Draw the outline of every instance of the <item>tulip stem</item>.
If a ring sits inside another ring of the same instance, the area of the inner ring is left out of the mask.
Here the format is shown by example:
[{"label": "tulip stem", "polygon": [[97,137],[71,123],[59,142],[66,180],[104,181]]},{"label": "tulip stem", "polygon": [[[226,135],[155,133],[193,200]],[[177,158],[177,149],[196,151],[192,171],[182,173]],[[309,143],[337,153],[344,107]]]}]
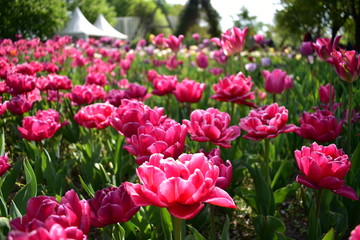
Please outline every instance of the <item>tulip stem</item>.
[{"label": "tulip stem", "polygon": [[315,228],[315,233],[318,237],[318,230],[319,222],[318,224],[320,214],[321,204],[322,189],[319,189],[318,192],[316,202],[316,211]]},{"label": "tulip stem", "polygon": [[211,233],[210,239],[212,240],[216,240],[215,222],[215,207],[214,205],[210,205],[210,229],[211,227],[210,235]]},{"label": "tulip stem", "polygon": [[183,227],[182,227],[184,220],[180,219],[176,217],[172,216],[173,222],[173,230],[174,240],[182,240],[184,239],[183,235],[184,237]]},{"label": "tulip stem", "polygon": [[265,153],[264,159],[265,157],[265,168],[266,166],[265,174],[266,180],[270,187],[271,185],[270,173],[269,162],[269,149],[270,139],[265,139],[265,151],[264,155]]},{"label": "tulip stem", "polygon": [[347,124],[348,124],[347,128],[347,132],[348,150],[348,154],[350,157],[351,153],[351,129],[352,111],[352,99],[353,95],[352,88],[352,82],[348,83],[348,96],[349,94],[348,103],[348,113]]}]

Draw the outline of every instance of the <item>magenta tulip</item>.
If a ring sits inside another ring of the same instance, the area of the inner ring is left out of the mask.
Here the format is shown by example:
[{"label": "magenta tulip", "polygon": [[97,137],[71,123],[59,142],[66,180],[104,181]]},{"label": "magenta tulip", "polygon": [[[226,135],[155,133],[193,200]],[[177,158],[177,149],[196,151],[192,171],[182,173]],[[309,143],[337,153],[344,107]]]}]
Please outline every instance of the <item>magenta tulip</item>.
[{"label": "magenta tulip", "polygon": [[176,89],[173,93],[176,98],[179,102],[185,102],[194,103],[199,102],[205,89],[205,83],[198,83],[192,80],[186,79],[184,79],[184,80],[176,85]]},{"label": "magenta tulip", "polygon": [[178,82],[177,76],[165,75],[158,75],[153,81],[154,91],[153,89],[152,94],[156,95],[161,96],[168,94],[171,94],[176,88],[177,80]]},{"label": "magenta tulip", "polygon": [[350,236],[349,240],[360,240],[360,225],[356,226],[354,230],[352,230]]},{"label": "magenta tulip", "polygon": [[111,116],[115,109],[113,105],[105,103],[95,103],[97,104],[88,105],[84,107],[81,108],[74,116],[74,120],[80,125],[86,128],[92,128],[101,129],[105,128],[110,125],[109,117]]},{"label": "magenta tulip", "polygon": [[213,99],[217,99],[218,101],[222,101],[233,102],[239,104],[246,105],[252,107],[256,107],[255,103],[248,101],[255,99],[254,91],[251,90],[254,84],[251,80],[250,76],[246,78],[243,73],[239,73],[236,75],[231,75],[222,79],[220,79],[218,84],[214,84],[213,87],[215,94],[209,98]]},{"label": "magenta tulip", "polygon": [[299,128],[292,124],[286,124],[288,120],[288,110],[284,107],[279,107],[277,103],[273,104],[268,106],[267,105],[260,108],[251,110],[248,116],[241,119],[239,124],[241,129],[247,132],[243,137],[250,140],[259,141],[263,139],[273,138],[277,136],[282,133],[294,132]]},{"label": "magenta tulip", "polygon": [[6,154],[4,156],[0,156],[0,177],[3,176],[10,166],[10,165],[8,161],[8,153],[4,153]]},{"label": "magenta tulip", "polygon": [[226,56],[230,56],[242,52],[245,42],[248,29],[247,27],[242,30],[236,27],[233,27],[233,28],[226,31],[222,34],[221,38],[220,43],[222,50]]},{"label": "magenta tulip", "polygon": [[94,198],[87,200],[90,207],[90,220],[91,226],[99,227],[103,227],[108,225],[122,222],[126,222],[130,220],[134,214],[136,214],[140,207],[135,205],[130,196],[125,189],[123,184],[118,187],[110,187],[97,191]]},{"label": "magenta tulip", "polygon": [[126,189],[131,196],[136,205],[143,206],[153,205],[160,207],[166,207],[172,216],[182,219],[190,219],[196,216],[204,206],[204,203],[207,203],[224,207],[237,208],[233,200],[225,191],[220,188],[215,186],[219,173],[219,168],[211,163],[202,153],[196,154],[183,154],[176,160],[172,158],[166,158],[161,154],[152,154],[149,161],[137,168],[136,172],[142,184],[135,184],[127,182],[125,184]]},{"label": "magenta tulip", "polygon": [[198,109],[192,112],[190,116],[190,120],[183,120],[183,124],[187,126],[191,139],[196,141],[203,142],[210,142],[216,145],[226,148],[231,148],[231,141],[237,138],[240,134],[240,128],[237,126],[229,126],[230,122],[230,114],[223,112],[221,112],[217,109],[213,108],[209,108],[205,110]]},{"label": "magenta tulip", "polygon": [[196,62],[199,68],[204,69],[206,69],[208,67],[209,63],[207,55],[205,55],[202,51],[196,58]]},{"label": "magenta tulip", "polygon": [[317,112],[311,113],[304,112],[300,121],[300,128],[295,132],[301,137],[323,143],[326,142],[332,142],[338,137],[341,132],[342,128],[342,121],[339,122],[333,114],[332,112],[324,110],[318,110]]},{"label": "magenta tulip", "polygon": [[[318,91],[320,99],[321,102],[326,104],[329,103],[330,99],[330,85],[329,83],[324,86],[320,86]],[[334,86],[331,86],[332,97],[332,102],[334,102],[335,96],[335,90]]]},{"label": "magenta tulip", "polygon": [[360,73],[360,55],[356,56],[356,51],[352,50],[353,51],[346,51],[342,49],[340,49],[340,51],[333,50],[330,55],[331,55],[327,60],[327,62],[331,64],[334,68],[337,74],[343,81],[348,82],[350,83],[356,81]]},{"label": "magenta tulip", "polygon": [[294,152],[296,160],[302,174],[297,176],[296,181],[308,187],[315,189],[322,189],[320,188],[328,189],[336,194],[355,200],[359,200],[355,191],[350,187],[344,185],[344,178],[351,167],[351,163],[348,157],[341,149],[337,149],[336,145],[332,144],[328,146],[324,146],[314,143],[309,147],[302,147],[302,149]]},{"label": "magenta tulip", "polygon": [[265,78],[265,82],[264,86],[265,90],[269,93],[278,94],[280,94],[285,90],[292,87],[293,83],[292,84],[292,79],[288,77],[286,72],[285,72],[280,69],[276,69],[271,72],[270,72],[266,70],[262,71]]}]

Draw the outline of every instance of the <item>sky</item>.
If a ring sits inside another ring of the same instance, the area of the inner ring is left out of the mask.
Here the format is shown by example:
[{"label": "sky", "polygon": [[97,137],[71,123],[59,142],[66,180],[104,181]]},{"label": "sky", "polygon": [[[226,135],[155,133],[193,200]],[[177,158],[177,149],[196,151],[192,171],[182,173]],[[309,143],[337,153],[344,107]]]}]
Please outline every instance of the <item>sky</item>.
[{"label": "sky", "polygon": [[[222,30],[225,31],[233,26],[233,20],[240,11],[243,6],[249,10],[250,16],[255,16],[258,18],[255,20],[268,24],[273,24],[273,18],[276,11],[282,9],[280,4],[280,0],[211,0],[212,5],[218,12],[221,17],[220,25]],[[186,4],[187,0],[166,0],[167,3],[172,4]]]}]

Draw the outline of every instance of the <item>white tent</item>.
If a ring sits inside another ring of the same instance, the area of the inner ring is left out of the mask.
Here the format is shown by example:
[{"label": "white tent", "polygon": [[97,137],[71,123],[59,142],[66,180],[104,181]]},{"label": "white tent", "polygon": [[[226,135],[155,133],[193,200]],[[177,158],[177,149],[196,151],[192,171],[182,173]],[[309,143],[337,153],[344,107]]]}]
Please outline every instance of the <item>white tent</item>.
[{"label": "white tent", "polygon": [[73,13],[71,20],[68,22],[67,26],[58,33],[60,35],[68,35],[73,36],[79,38],[83,38],[87,39],[90,36],[95,36],[99,37],[103,36],[107,36],[107,34],[102,30],[96,27],[89,22],[82,13],[79,8],[78,9],[77,7]]},{"label": "white tent", "polygon": [[104,14],[100,14],[97,19],[93,26],[95,26],[100,29],[104,31],[105,35],[106,36],[121,39],[127,39],[128,37],[128,36],[118,31],[110,25],[103,15]]}]

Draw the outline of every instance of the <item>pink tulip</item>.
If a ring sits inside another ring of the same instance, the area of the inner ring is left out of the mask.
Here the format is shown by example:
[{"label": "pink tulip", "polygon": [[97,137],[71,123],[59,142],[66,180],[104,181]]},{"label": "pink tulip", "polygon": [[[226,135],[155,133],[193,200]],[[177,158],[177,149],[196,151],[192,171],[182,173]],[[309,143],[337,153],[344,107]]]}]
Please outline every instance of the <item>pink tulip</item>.
[{"label": "pink tulip", "polygon": [[261,34],[257,34],[253,36],[254,39],[257,44],[261,46],[264,42],[264,36]]},{"label": "pink tulip", "polygon": [[297,176],[296,181],[308,187],[315,189],[319,189],[323,188],[328,189],[336,194],[355,200],[359,200],[355,191],[350,187],[344,185],[344,178],[351,167],[351,163],[348,157],[341,149],[337,149],[336,145],[332,144],[328,146],[324,146],[314,143],[309,147],[302,147],[302,149],[294,152],[296,160],[302,174]]},{"label": "pink tulip", "polygon": [[125,189],[123,184],[118,187],[110,187],[97,191],[94,198],[87,200],[90,207],[90,220],[91,226],[100,227],[104,227],[108,225],[122,222],[126,222],[130,220],[134,214],[136,214],[140,207],[135,205],[130,196]]},{"label": "pink tulip", "polygon": [[183,153],[186,137],[187,131],[185,125],[181,125],[173,120],[168,119],[157,127],[148,122],[140,126],[137,130],[137,134],[133,135],[127,139],[127,145],[123,147],[136,157],[136,162],[140,165],[149,160],[150,155],[156,153],[160,153],[167,157],[177,158],[181,154]]},{"label": "pink tulip", "polygon": [[218,109],[213,108],[209,108],[205,110],[198,109],[192,112],[190,116],[190,120],[183,120],[183,124],[187,126],[191,139],[196,141],[203,142],[210,142],[216,145],[226,148],[230,148],[231,146],[230,142],[235,139],[240,135],[240,128],[237,126],[229,126],[230,122],[230,115],[224,112],[220,112]]},{"label": "pink tulip", "polygon": [[250,76],[246,78],[243,73],[239,73],[236,75],[231,75],[222,79],[220,79],[218,84],[213,84],[213,88],[216,94],[210,97],[212,99],[216,99],[219,101],[235,102],[234,103],[246,105],[252,107],[257,107],[254,103],[248,101],[255,99],[254,92],[251,90],[254,84],[251,80]]},{"label": "pink tulip", "polygon": [[226,31],[222,34],[220,42],[222,50],[226,56],[230,56],[242,52],[245,42],[248,29],[247,27],[242,30],[236,27],[233,27],[233,28]]},{"label": "pink tulip", "polygon": [[137,129],[141,126],[148,122],[152,124],[153,126],[157,126],[164,122],[166,118],[163,114],[165,109],[156,107],[152,109],[146,105],[141,102],[134,100],[128,100],[126,99],[121,101],[121,105],[114,111],[112,116],[109,118],[111,126],[112,126],[122,135],[128,138],[137,133]]},{"label": "pink tulip", "polygon": [[351,232],[349,240],[360,240],[360,225],[357,225]]},{"label": "pink tulip", "polygon": [[264,139],[273,138],[277,136],[282,133],[294,132],[299,128],[292,124],[286,124],[288,120],[288,110],[284,107],[279,107],[277,103],[268,106],[267,105],[257,109],[251,110],[248,116],[241,119],[239,124],[241,129],[246,131],[248,133],[242,137],[246,139],[257,141]]},{"label": "pink tulip", "polygon": [[196,58],[196,60],[198,67],[202,69],[206,69],[207,68],[209,63],[207,55],[205,55],[202,51]]},{"label": "pink tulip", "polygon": [[155,95],[162,96],[167,94],[171,94],[176,88],[177,80],[178,82],[177,76],[165,75],[160,75],[156,77],[153,82],[154,89],[151,93]]},{"label": "pink tulip", "polygon": [[312,55],[313,51],[314,51],[312,46],[312,42],[308,41],[305,41],[304,43],[303,41],[300,47],[299,51],[302,55],[307,56]]},{"label": "pink tulip", "polygon": [[14,97],[9,101],[7,108],[10,112],[16,115],[21,115],[28,111],[32,108],[33,102],[28,100],[27,98],[22,95],[18,95]]},{"label": "pink tulip", "polygon": [[142,101],[143,101],[150,97],[151,95],[147,93],[147,88],[144,86],[140,85],[136,83],[131,83],[128,85],[128,89],[126,89],[125,93],[125,97],[128,99],[136,99]]},{"label": "pink tulip", "polygon": [[287,73],[283,71],[280,69],[276,69],[271,72],[270,72],[266,70],[262,71],[265,78],[265,83],[264,87],[267,92],[270,93],[276,94],[280,94],[285,90],[290,88],[293,86],[293,82],[291,77],[287,76]]},{"label": "pink tulip", "polygon": [[331,39],[329,38],[318,38],[315,43],[312,43],[312,46],[315,51],[317,55],[320,59],[325,61],[330,55],[332,50],[332,46]]},{"label": "pink tulip", "polygon": [[[330,85],[329,83],[324,86],[320,86],[318,91],[320,99],[321,102],[327,104],[325,103],[329,103],[330,99]],[[335,90],[334,86],[331,86],[332,97],[332,102],[334,102],[335,96]]]},{"label": "pink tulip", "polygon": [[104,98],[106,94],[102,87],[97,85],[75,85],[72,91],[68,96],[74,104],[79,105],[85,104],[89,104],[97,100],[102,99]]},{"label": "pink tulip", "polygon": [[109,117],[111,116],[115,109],[111,104],[103,103],[95,103],[97,104],[88,105],[84,107],[81,108],[74,116],[74,120],[80,125],[86,128],[92,128],[101,129],[105,128],[110,125]]},{"label": "pink tulip", "polygon": [[89,206],[85,200],[79,200],[77,195],[72,189],[64,195],[59,204],[54,197],[41,196],[30,198],[26,207],[26,214],[19,218],[13,219],[10,223],[12,230],[9,234],[9,239],[19,240],[22,239],[30,239],[34,240],[39,239],[62,239],[57,237],[62,237],[65,239],[87,239],[87,234],[90,228],[90,210]]},{"label": "pink tulip", "polygon": [[85,81],[86,81],[87,84],[93,84],[97,85],[102,86],[106,85],[108,83],[107,80],[106,75],[103,73],[89,73],[86,77]]},{"label": "pink tulip", "polygon": [[14,94],[19,94],[29,92],[33,90],[36,86],[35,84],[36,82],[36,77],[32,75],[26,75],[18,73],[13,73],[15,74],[11,74],[7,75],[5,82],[10,89],[9,91]]},{"label": "pink tulip", "polygon": [[116,107],[118,107],[121,103],[122,99],[126,99],[126,90],[125,90],[111,89],[104,98],[103,101],[106,102],[107,102]]},{"label": "pink tulip", "polygon": [[331,64],[334,68],[339,77],[344,81],[350,83],[356,81],[360,73],[360,55],[356,56],[356,51],[352,50],[353,51],[346,51],[342,49],[340,49],[340,51],[333,50],[330,55],[331,57],[327,58],[327,62]]},{"label": "pink tulip", "polygon": [[178,52],[181,47],[181,43],[184,38],[184,36],[182,35],[180,35],[177,37],[173,35],[171,35],[166,39],[165,37],[165,42],[167,46],[168,47],[174,52]]},{"label": "pink tulip", "polygon": [[173,70],[178,69],[176,68],[184,62],[181,60],[177,60],[177,56],[175,55],[171,56],[173,57],[168,58],[168,61],[167,59],[165,66],[166,64],[166,66],[169,70]]},{"label": "pink tulip", "polygon": [[184,80],[176,85],[176,89],[173,93],[176,98],[179,102],[185,102],[194,103],[199,102],[205,89],[205,83],[198,83],[192,80],[186,79],[184,79]]},{"label": "pink tulip", "polygon": [[147,72],[147,76],[148,80],[152,83],[154,79],[158,76],[158,72],[157,74],[156,70],[152,69]]},{"label": "pink tulip", "polygon": [[8,161],[8,153],[4,153],[6,154],[4,156],[0,156],[0,177],[5,174],[5,173],[8,169],[10,166],[9,162]]},{"label": "pink tulip", "polygon": [[230,185],[232,178],[232,172],[233,170],[231,162],[227,159],[225,163],[224,162],[221,158],[220,153],[220,149],[216,148],[211,150],[209,153],[206,153],[202,150],[200,150],[200,153],[204,153],[204,154],[208,159],[210,161],[214,164],[212,165],[218,166],[219,170],[219,175],[215,185],[216,186],[224,190]]},{"label": "pink tulip", "polygon": [[135,184],[127,182],[124,183],[127,191],[129,193],[136,205],[143,206],[153,205],[160,207],[166,207],[172,216],[182,219],[190,219],[196,216],[204,206],[204,203],[207,203],[223,207],[236,208],[233,200],[225,191],[220,188],[215,186],[219,173],[218,167],[213,165],[202,153],[196,154],[183,154],[176,160],[172,158],[166,158],[161,154],[152,154],[149,161],[137,168],[136,172],[142,184]]},{"label": "pink tulip", "polygon": [[22,127],[18,127],[21,137],[31,141],[40,141],[46,138],[50,138],[54,136],[58,129],[63,125],[59,123],[59,116],[54,113],[55,110],[50,109],[46,112],[39,111],[35,117],[27,117],[23,118],[22,123]]},{"label": "pink tulip", "polygon": [[342,128],[342,122],[338,122],[336,118],[331,111],[324,111],[318,110],[317,112],[311,113],[304,112],[300,121],[300,128],[295,132],[300,136],[307,139],[313,140],[317,142],[332,142],[338,137],[341,132]]},{"label": "pink tulip", "polygon": [[163,48],[165,45],[165,40],[164,35],[165,34],[161,33],[157,35],[153,38],[152,43],[158,47],[159,48]]},{"label": "pink tulip", "polygon": [[218,68],[214,67],[215,68],[211,68],[209,71],[212,75],[217,76],[223,73],[223,69],[222,68]]},{"label": "pink tulip", "polygon": [[222,65],[224,65],[227,61],[228,57],[221,51],[214,51],[212,54],[212,58],[217,62]]}]

